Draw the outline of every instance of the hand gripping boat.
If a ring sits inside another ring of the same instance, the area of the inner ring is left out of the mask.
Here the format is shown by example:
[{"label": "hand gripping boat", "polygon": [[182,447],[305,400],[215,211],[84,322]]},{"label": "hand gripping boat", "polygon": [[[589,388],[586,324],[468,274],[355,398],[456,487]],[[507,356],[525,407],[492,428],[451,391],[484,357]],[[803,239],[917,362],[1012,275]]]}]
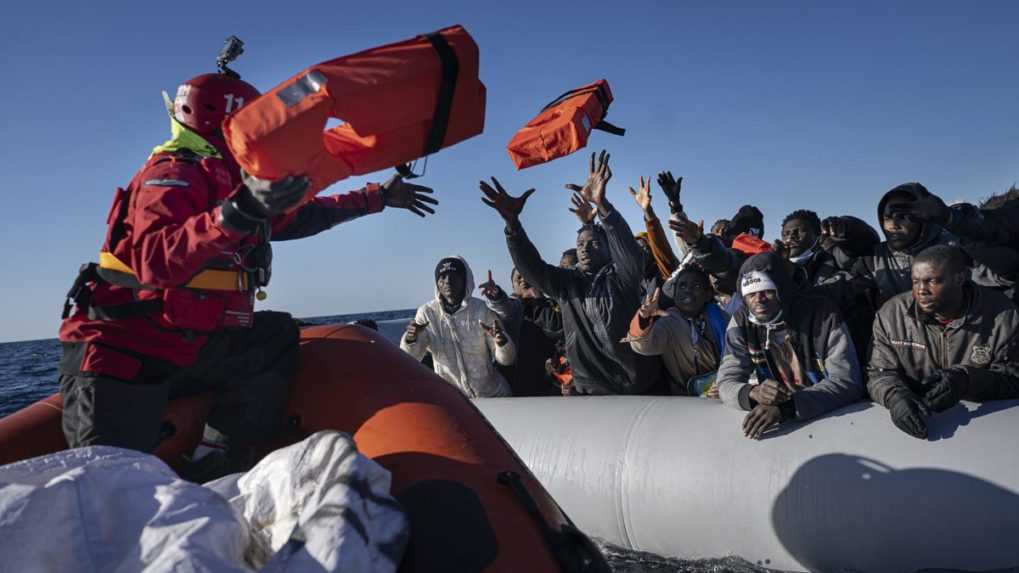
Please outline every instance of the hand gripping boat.
[{"label": "hand gripping boat", "polygon": [[622,136],[626,131],[607,122],[604,118],[613,99],[608,83],[603,79],[583,87],[568,91],[544,107],[542,112],[517,132],[506,147],[517,169],[522,169],[556,159],[573,153],[586,146],[590,132],[595,129]]},{"label": "hand gripping boat", "polygon": [[[486,89],[479,78],[479,52],[476,43],[462,26],[454,26],[426,35],[327,61],[310,67],[250,103],[228,118],[223,125],[226,141],[237,161],[248,173],[264,179],[277,179],[290,175],[304,174],[310,177],[309,197],[341,179],[402,165],[482,133],[484,122]],[[327,130],[326,125],[331,117],[345,123]]]},{"label": "hand gripping boat", "polygon": [[[547,572],[608,571],[598,550],[579,531],[467,397],[379,335],[362,327],[331,325],[303,330],[298,374],[290,389],[286,438],[275,444],[266,444],[265,452],[296,442],[319,430],[331,429],[351,433],[360,451],[392,472],[391,491],[410,516],[411,526],[410,542],[399,570],[408,572],[431,571]],[[0,465],[66,448],[61,429],[61,402],[58,394],[0,420]],[[211,401],[207,395],[173,401],[164,423],[168,436],[155,453],[172,466],[197,445]]]}]

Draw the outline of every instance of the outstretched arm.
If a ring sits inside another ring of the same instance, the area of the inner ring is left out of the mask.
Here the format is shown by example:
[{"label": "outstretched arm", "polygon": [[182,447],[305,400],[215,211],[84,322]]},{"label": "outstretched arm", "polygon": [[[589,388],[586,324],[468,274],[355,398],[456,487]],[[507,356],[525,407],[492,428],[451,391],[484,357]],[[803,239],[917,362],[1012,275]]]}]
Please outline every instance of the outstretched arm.
[{"label": "outstretched arm", "polygon": [[566,188],[578,193],[582,198],[594,204],[605,228],[611,257],[621,278],[625,283],[637,288],[643,278],[644,262],[644,254],[627,223],[606,198],[606,188],[612,174],[609,164],[610,154],[603,150],[598,154],[592,153],[588,178],[584,185],[567,184]]},{"label": "outstretched arm", "polygon": [[559,298],[565,290],[571,271],[553,266],[544,262],[528,237],[519,221],[519,215],[530,195],[534,193],[534,189],[527,190],[519,197],[514,197],[508,194],[493,176],[491,185],[484,181],[480,181],[480,188],[483,194],[482,202],[496,210],[506,223],[505,233],[511,257],[518,272],[529,282],[535,285],[543,292],[555,298]]},{"label": "outstretched arm", "polygon": [[342,223],[370,214],[382,211],[386,206],[408,210],[421,217],[426,217],[425,213],[434,214],[434,210],[428,205],[435,205],[439,202],[430,196],[434,191],[430,188],[405,182],[400,175],[396,175],[382,185],[370,184],[363,189],[348,193],[316,198],[293,212],[279,217],[273,221],[273,240],[281,241],[298,239],[314,235]]},{"label": "outstretched arm", "polygon": [[[628,189],[643,213],[647,234],[649,248],[654,259],[660,275],[663,280],[667,279],[678,266],[679,262],[674,253],[669,243],[661,223],[656,215],[651,203],[650,183],[650,177],[646,180],[641,176],[639,190]],[[665,186],[667,172],[663,172],[659,177],[659,184]],[[671,189],[675,192],[678,203],[678,188],[679,184],[673,181]]]}]

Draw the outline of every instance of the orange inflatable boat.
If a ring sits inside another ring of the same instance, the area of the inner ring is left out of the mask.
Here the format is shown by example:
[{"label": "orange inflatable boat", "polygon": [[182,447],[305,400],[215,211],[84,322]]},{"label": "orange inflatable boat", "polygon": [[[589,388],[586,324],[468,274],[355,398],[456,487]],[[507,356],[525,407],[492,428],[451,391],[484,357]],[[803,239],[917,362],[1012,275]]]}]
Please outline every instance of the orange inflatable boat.
[{"label": "orange inflatable boat", "polygon": [[583,87],[565,93],[544,107],[540,114],[526,124],[509,142],[507,149],[516,167],[520,169],[547,162],[573,153],[585,147],[591,131],[595,129],[622,136],[626,131],[603,120],[613,99],[608,83],[603,79]]},{"label": "orange inflatable boat", "polygon": [[[309,197],[339,180],[397,166],[428,155],[483,132],[486,90],[479,78],[479,49],[463,26],[453,26],[430,34],[331,60],[308,68],[242,108],[223,123],[226,140],[234,156],[246,171],[264,179],[277,179],[288,175],[307,174],[311,180]],[[342,125],[326,130],[327,121],[332,118],[344,121]]]},{"label": "orange inflatable boat", "polygon": [[[574,525],[468,398],[377,333],[361,327],[333,325],[307,328],[303,331],[298,375],[289,394],[287,439],[265,446],[265,452],[300,440],[317,431],[331,429],[352,433],[360,451],[388,469],[392,475],[392,492],[409,514],[412,534],[400,571],[485,571],[500,572],[609,571],[599,551]],[[61,432],[61,402],[58,394],[0,420],[0,465],[67,448]],[[172,466],[197,445],[211,401],[207,395],[173,401],[164,424],[167,435],[156,454]]]}]

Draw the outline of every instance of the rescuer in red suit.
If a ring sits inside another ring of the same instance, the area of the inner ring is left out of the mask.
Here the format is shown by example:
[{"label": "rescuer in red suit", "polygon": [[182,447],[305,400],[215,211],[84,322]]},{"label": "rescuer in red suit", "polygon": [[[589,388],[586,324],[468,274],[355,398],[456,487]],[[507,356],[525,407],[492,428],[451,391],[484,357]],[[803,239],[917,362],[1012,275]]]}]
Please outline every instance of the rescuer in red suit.
[{"label": "rescuer in red suit", "polygon": [[180,85],[170,111],[172,139],[157,147],[125,188],[117,190],[107,221],[108,228],[99,263],[84,264],[68,296],[60,336],[64,352],[60,367],[60,390],[64,401],[63,428],[69,446],[108,445],[152,452],[166,433],[160,424],[170,398],[211,390],[216,400],[206,427],[206,439],[224,447],[225,471],[241,471],[253,464],[251,444],[271,438],[282,428],[287,386],[296,369],[299,332],[290,314],[266,311],[254,312],[254,300],[264,298],[261,288],[268,283],[271,269],[271,242],[310,236],[357,217],[381,211],[387,206],[407,209],[422,217],[433,212],[432,189],[407,183],[397,176],[382,185],[370,184],[358,191],[303,201],[308,182],[303,176],[276,181],[259,180],[242,172],[226,147],[220,127],[226,117],[260,94],[220,60],[220,73],[202,74]]}]

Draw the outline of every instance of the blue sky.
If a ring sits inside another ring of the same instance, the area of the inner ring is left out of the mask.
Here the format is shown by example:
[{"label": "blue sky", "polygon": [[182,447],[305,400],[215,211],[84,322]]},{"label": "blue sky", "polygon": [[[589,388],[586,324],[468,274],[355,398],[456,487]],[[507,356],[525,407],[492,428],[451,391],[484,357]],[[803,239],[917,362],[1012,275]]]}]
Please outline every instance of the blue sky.
[{"label": "blue sky", "polygon": [[[273,281],[262,306],[308,316],[414,307],[431,297],[433,264],[445,254],[464,254],[479,276],[490,267],[506,286],[510,267],[499,217],[480,202],[476,181],[494,174],[513,192],[536,187],[521,220],[549,261],[574,242],[576,227],[562,183],[583,180],[586,156],[579,154],[517,173],[504,150],[507,140],[547,102],[564,90],[607,77],[616,97],[608,119],[629,130],[623,139],[596,132],[590,149],[606,146],[613,154],[612,198],[632,224],[643,225],[625,187],[664,168],[685,177],[684,202],[690,215],[710,223],[748,202],[766,213],[766,236],[773,238],[783,216],[795,208],[811,208],[823,215],[853,213],[872,220],[879,195],[898,183],[917,179],[948,200],[974,200],[1003,190],[1019,179],[1019,77],[1014,70],[1019,47],[1019,2],[706,2],[474,2],[19,2],[6,6],[0,26],[2,198],[0,255],[5,269],[0,287],[0,341],[55,337],[62,299],[81,262],[96,258],[113,189],[125,184],[168,130],[159,95],[190,76],[209,71],[226,35],[237,34],[248,46],[235,68],[264,91],[310,64],[456,23],[464,24],[481,47],[481,75],[489,90],[485,134],[433,156],[424,183],[436,187],[440,214],[423,221],[404,211],[386,211],[306,240],[277,245]],[[389,176],[383,173],[339,183],[327,192],[341,192]]]}]

